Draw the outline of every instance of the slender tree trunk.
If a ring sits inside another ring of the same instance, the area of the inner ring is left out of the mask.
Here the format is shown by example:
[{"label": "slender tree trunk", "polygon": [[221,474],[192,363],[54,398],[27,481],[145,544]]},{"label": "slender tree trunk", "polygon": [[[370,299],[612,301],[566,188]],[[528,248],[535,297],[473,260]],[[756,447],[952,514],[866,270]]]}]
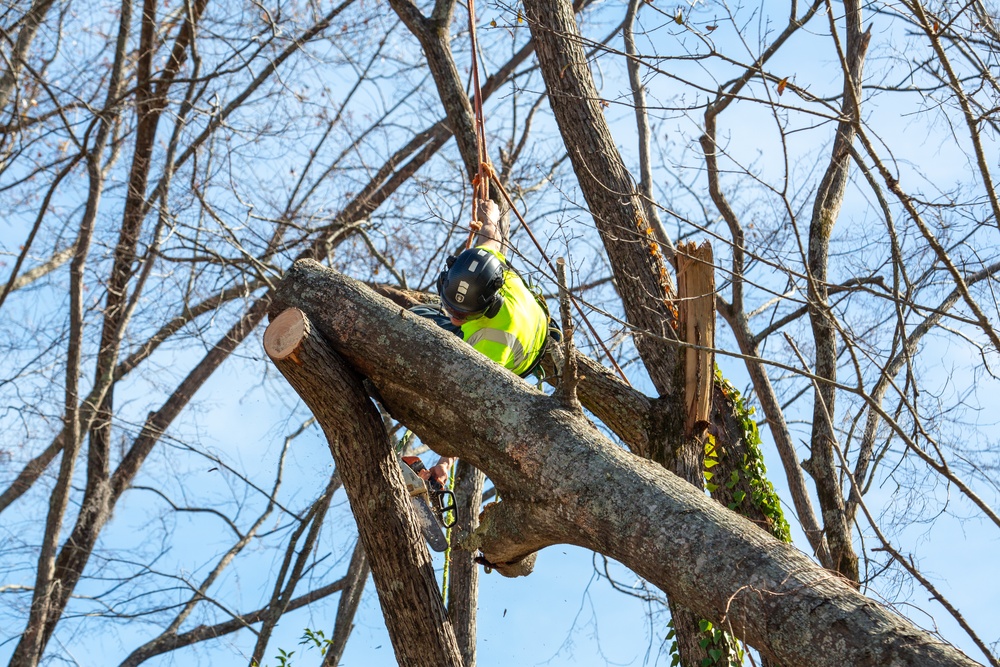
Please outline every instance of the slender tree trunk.
[{"label": "slender tree trunk", "polygon": [[448,613],[456,634],[465,667],[475,667],[476,656],[478,590],[479,567],[474,560],[475,554],[457,547],[456,538],[472,532],[478,527],[485,478],[482,472],[460,459],[456,471],[455,496],[458,509],[458,519],[452,530],[453,545],[450,558],[448,597]]},{"label": "slender tree trunk", "polygon": [[56,0],[34,0],[22,20],[22,26],[12,51],[7,58],[8,66],[0,79],[0,109],[6,107],[16,87],[27,58],[28,52],[40,25]]},{"label": "slender tree trunk", "polygon": [[[815,480],[833,568],[852,581],[859,582],[858,558],[852,543],[838,463],[834,454],[838,439],[836,428],[837,332],[837,323],[828,300],[828,271],[829,247],[833,228],[841,210],[851,161],[849,148],[855,137],[855,125],[860,119],[860,102],[861,78],[869,35],[861,30],[861,6],[854,0],[845,1],[847,49],[844,65],[844,93],[841,111],[842,119],[838,124],[832,155],[815,200],[809,232],[808,263],[809,315],[815,343],[815,373],[824,380],[814,386],[813,427],[810,445],[811,458],[802,464]],[[831,14],[830,25],[835,35],[836,27]]]},{"label": "slender tree trunk", "polygon": [[347,642],[354,627],[354,620],[370,571],[370,567],[363,547],[359,540],[355,547],[346,577],[347,584],[339,600],[331,641],[321,667],[338,667],[346,647]]}]

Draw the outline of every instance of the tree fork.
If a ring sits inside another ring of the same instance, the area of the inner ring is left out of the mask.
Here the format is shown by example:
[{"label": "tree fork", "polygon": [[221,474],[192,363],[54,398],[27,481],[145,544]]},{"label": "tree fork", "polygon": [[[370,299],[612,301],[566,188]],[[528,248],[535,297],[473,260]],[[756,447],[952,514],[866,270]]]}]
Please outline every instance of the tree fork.
[{"label": "tree fork", "polygon": [[274,318],[264,334],[264,350],[317,418],[326,435],[357,523],[399,665],[440,665],[462,667],[462,657],[439,594],[432,561],[410,510],[409,496],[383,424],[359,378],[315,331],[306,315],[299,309],[289,309]]}]

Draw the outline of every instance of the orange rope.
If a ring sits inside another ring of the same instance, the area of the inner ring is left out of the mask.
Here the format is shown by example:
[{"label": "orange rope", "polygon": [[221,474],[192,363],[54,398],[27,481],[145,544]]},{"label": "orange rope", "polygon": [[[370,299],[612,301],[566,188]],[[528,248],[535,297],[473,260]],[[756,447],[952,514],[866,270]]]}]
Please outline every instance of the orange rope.
[{"label": "orange rope", "polygon": [[465,248],[470,248],[476,233],[481,226],[478,219],[478,210],[477,201],[481,199],[485,200],[489,198],[489,178],[487,174],[493,171],[489,161],[486,145],[485,123],[482,104],[482,94],[479,75],[478,54],[474,0],[468,0],[469,16],[469,28],[471,44],[471,62],[473,78],[473,105],[478,165],[477,173],[473,180],[473,200],[472,223]]}]

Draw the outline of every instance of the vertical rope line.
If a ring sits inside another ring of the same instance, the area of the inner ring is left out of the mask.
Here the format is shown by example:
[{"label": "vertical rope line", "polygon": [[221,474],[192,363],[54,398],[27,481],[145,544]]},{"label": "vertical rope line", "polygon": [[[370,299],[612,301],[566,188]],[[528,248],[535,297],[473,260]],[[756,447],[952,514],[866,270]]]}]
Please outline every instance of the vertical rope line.
[{"label": "vertical rope line", "polygon": [[483,112],[478,60],[478,49],[474,0],[468,0],[469,27],[471,46],[471,62],[473,78],[473,105],[478,164],[477,173],[473,180],[473,198],[472,223],[465,247],[470,248],[479,226],[477,200],[489,198],[489,184],[487,172],[488,160],[488,154],[486,146],[485,122]]}]

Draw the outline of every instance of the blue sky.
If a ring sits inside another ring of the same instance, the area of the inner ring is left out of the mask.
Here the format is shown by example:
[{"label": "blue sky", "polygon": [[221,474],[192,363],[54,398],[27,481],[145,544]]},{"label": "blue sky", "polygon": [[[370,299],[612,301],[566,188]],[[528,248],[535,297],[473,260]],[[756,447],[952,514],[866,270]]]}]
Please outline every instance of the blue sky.
[{"label": "blue sky", "polygon": [[[481,577],[478,662],[482,665],[669,665],[663,642],[666,618],[658,609],[619,592],[595,574],[592,554],[571,546],[544,549],[532,577],[510,581],[495,574]],[[263,356],[258,330],[214,376],[159,445],[136,484],[156,487],[178,502],[217,503],[245,529],[263,506],[263,495],[240,483],[228,465],[262,489],[270,489],[284,438],[309,415]],[[977,517],[959,493],[923,476],[911,457],[901,457],[898,479],[881,478],[867,496],[882,519],[896,522],[895,541],[962,611],[988,642],[1000,638],[1000,622],[993,608],[1000,592],[991,557],[998,547],[997,527]],[[154,493],[136,489],[113,518],[101,542],[109,561],[93,561],[93,574],[136,574],[138,556],[155,557],[156,573],[136,582],[121,610],[138,609],[151,590],[161,590],[165,600],[183,599],[178,577],[196,581],[205,575],[206,561],[230,546],[234,535],[217,517],[166,512],[165,502]],[[891,152],[907,186],[933,199],[969,180],[968,147],[930,114],[920,95],[887,97],[874,92],[865,108],[867,123]],[[956,336],[937,335],[927,338],[918,363],[925,392],[955,406],[942,440],[984,449],[983,466],[995,466],[997,382],[980,371],[976,351]],[[767,109],[749,103],[724,116],[722,134],[735,164],[752,165],[756,176],[778,188],[787,168],[792,201],[809,203],[817,173],[813,164],[829,143],[831,127],[806,114],[788,114],[788,161],[773,149],[779,123]],[[116,436],[127,440],[159,398],[221,334],[236,310],[230,307],[166,349],[121,386]],[[650,79],[650,105],[657,105],[658,182],[698,183],[700,116],[689,108],[705,100],[665,76]],[[94,633],[91,614],[103,612],[101,602],[79,598],[57,635],[54,663],[114,665],[161,626],[165,613],[113,624],[114,632]],[[289,184],[282,169],[307,155],[306,140],[275,145],[241,127],[226,146],[234,152],[218,169],[242,176],[235,189],[265,216]],[[864,186],[850,186],[835,240],[835,282],[849,277],[885,256],[885,233]],[[255,544],[213,589],[231,610],[253,609],[269,596],[269,578],[281,557],[275,538],[289,533],[287,515],[273,514],[262,529],[273,537]],[[437,242],[445,219],[460,209],[463,184],[457,178],[453,191],[431,191],[416,183],[375,214],[386,244],[399,229],[391,225],[404,211],[416,244]],[[290,511],[301,511],[324,486],[333,464],[319,429],[313,426],[291,444],[280,500]],[[66,310],[65,269],[4,305],[4,346],[32,338],[37,322],[61,322]],[[0,520],[0,540],[13,552],[0,585],[30,582],[31,547],[41,537],[37,511],[52,483],[50,479]],[[839,70],[829,42],[816,49],[804,34],[768,67],[820,96],[839,92]],[[592,223],[583,212],[562,210],[537,228],[553,252],[568,254],[580,280],[607,270],[593,249]],[[351,130],[404,98],[398,123],[411,125],[437,103],[429,92],[403,95],[423,74],[416,72],[361,91]],[[925,592],[888,577],[868,593],[898,602],[900,610],[925,627],[939,626],[942,633],[976,658],[977,651]],[[336,497],[308,583],[327,583],[344,570],[355,533],[342,491]],[[369,584],[343,665],[390,665],[394,662],[373,589]],[[295,665],[319,664],[318,656],[297,645],[305,627],[330,632],[337,596],[284,618],[268,652],[270,666],[278,648],[297,651]],[[780,205],[733,174],[730,181],[744,221],[790,236]],[[152,660],[148,664],[241,664],[254,642],[245,631],[184,654]],[[899,31],[876,16],[868,77],[873,82],[894,81]],[[30,432],[8,411],[1,423],[17,464],[59,423],[54,411]],[[42,369],[36,379],[2,395],[10,406],[32,406],[62,385],[55,366]],[[528,201],[532,215],[540,218],[578,196],[572,177],[561,171],[547,191]],[[643,48],[681,52],[697,41],[651,10],[644,10],[645,25],[666,24]],[[29,214],[0,219],[0,259],[8,268],[26,234]],[[607,112],[628,164],[635,165],[631,109],[612,105]],[[712,40],[745,56],[716,6],[695,2],[698,25],[719,22]],[[621,99],[620,62],[603,57],[598,81],[607,100]],[[590,33],[603,36],[620,15],[621,3],[609,3],[586,19]],[[366,165],[353,165],[326,195],[328,208],[367,175]],[[959,252],[967,258],[996,255],[996,229],[978,235]],[[80,189],[67,189],[55,210],[70,230],[78,215]],[[712,86],[730,73],[674,63],[674,72]],[[762,430],[771,480],[785,499],[784,478],[766,428]],[[22,593],[4,593],[0,626],[19,621],[16,606],[26,603]],[[719,357],[723,374],[742,390],[749,382],[737,359]],[[266,111],[277,124],[291,96],[262,101],[247,117]],[[526,182],[545,161],[547,146],[540,140],[522,168]],[[788,410],[796,438],[808,439],[807,405]],[[748,9],[749,48],[752,52],[769,19]],[[697,221],[698,197],[680,195],[669,205]],[[139,310],[148,327],[161,315],[154,290]],[[506,121],[509,91],[493,100],[494,131]],[[782,289],[784,278],[759,267],[754,276],[764,288]],[[0,631],[0,661],[9,656],[17,629]],[[97,579],[80,585],[80,595],[104,594],[110,584]],[[920,503],[935,522],[916,522],[906,512]],[[537,136],[555,136],[551,118],[536,119]],[[115,204],[108,204],[102,219],[106,232],[117,222]],[[318,81],[339,90],[353,79],[346,75]],[[979,490],[996,507],[998,490],[985,483]],[[55,243],[50,237],[31,258],[39,262]],[[351,246],[335,259],[346,262],[364,253]],[[634,575],[615,567],[620,584],[634,585]],[[611,289],[594,296],[599,305],[615,303]],[[168,289],[182,281],[159,275],[158,289]],[[527,90],[542,90],[538,77],[518,82]],[[210,608],[198,620],[224,619],[226,614]],[[522,233],[514,238],[523,253],[534,255]],[[372,142],[390,148],[397,137],[391,133]],[[26,358],[9,353],[7,372]],[[484,23],[501,12],[490,5],[482,15]],[[996,141],[986,136],[989,155],[996,162]],[[509,42],[485,59],[506,57]],[[176,213],[182,218],[193,203],[180,201]],[[769,296],[763,289],[751,296],[755,306]],[[360,261],[352,269],[367,278],[368,265]],[[96,287],[87,298],[96,304],[104,293]],[[632,377],[639,388],[652,391],[643,377]],[[722,344],[734,347],[720,321]],[[871,532],[861,524],[866,547],[872,544]],[[825,18],[815,20],[814,33],[825,29]],[[765,351],[778,356],[780,339]],[[797,545],[806,544],[792,521]],[[114,240],[101,236],[102,253]],[[863,327],[863,313],[850,322]],[[724,264],[724,243],[716,251]]]}]

